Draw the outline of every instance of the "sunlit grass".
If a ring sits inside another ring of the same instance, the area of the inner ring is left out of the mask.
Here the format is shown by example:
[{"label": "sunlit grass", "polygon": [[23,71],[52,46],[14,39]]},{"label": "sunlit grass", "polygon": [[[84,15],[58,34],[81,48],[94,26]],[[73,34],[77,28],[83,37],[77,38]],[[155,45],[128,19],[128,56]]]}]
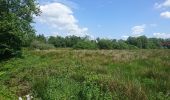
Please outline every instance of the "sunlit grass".
[{"label": "sunlit grass", "polygon": [[117,100],[156,100],[154,99],[162,100],[166,100],[170,99],[170,51],[168,50],[82,50],[60,49],[55,50],[37,51],[29,51],[25,50],[22,58],[14,58],[8,61],[2,62],[0,64],[0,99],[3,100],[9,99],[13,100],[18,98],[18,96],[23,96],[29,94],[33,95],[34,99],[53,100],[63,99],[84,100],[112,99]]}]

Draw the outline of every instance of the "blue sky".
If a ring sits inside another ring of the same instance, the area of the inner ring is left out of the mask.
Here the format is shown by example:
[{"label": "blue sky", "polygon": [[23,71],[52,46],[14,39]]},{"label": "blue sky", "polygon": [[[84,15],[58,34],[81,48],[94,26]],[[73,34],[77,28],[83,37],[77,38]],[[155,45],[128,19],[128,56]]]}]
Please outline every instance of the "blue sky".
[{"label": "blue sky", "polygon": [[93,38],[99,37],[104,38],[108,38],[125,39],[129,36],[138,36],[145,35],[149,37],[153,37],[170,38],[170,0],[38,0],[42,12],[41,16],[35,18],[35,22],[34,26],[37,31],[37,34],[44,34],[47,36],[54,35],[54,36],[58,35],[65,36],[70,35],[74,35],[81,36],[88,35]]}]

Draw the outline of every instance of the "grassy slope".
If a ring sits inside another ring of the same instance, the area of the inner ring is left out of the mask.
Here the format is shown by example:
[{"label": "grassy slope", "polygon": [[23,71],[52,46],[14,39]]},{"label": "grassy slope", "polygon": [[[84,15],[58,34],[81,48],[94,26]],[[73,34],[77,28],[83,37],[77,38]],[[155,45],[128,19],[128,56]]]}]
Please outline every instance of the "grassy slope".
[{"label": "grassy slope", "polygon": [[170,99],[170,50],[135,50],[127,51],[129,50],[97,51],[93,51],[81,50],[77,51],[71,50],[56,50],[54,51],[24,51],[24,54],[23,58],[16,58],[0,63],[0,100],[12,100],[17,99],[17,96],[23,96],[27,94],[31,94],[35,97],[34,99],[52,100],[59,99],[74,99],[79,99],[83,100],[98,99],[131,100],[152,100],[159,99],[165,100]]}]

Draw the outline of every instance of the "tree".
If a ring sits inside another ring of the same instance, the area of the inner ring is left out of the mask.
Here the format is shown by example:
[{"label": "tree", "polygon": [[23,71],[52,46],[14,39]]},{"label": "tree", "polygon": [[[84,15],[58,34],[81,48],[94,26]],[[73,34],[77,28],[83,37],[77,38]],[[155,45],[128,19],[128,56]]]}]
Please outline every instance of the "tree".
[{"label": "tree", "polygon": [[40,34],[36,36],[36,40],[37,40],[43,43],[46,43],[47,41],[46,37],[42,34]]},{"label": "tree", "polygon": [[88,50],[93,49],[97,49],[97,44],[95,42],[87,40],[83,40],[85,41],[80,41],[72,47],[75,49],[90,49]]},{"label": "tree", "polygon": [[143,49],[147,49],[148,47],[148,40],[146,36],[141,36],[139,37],[129,37],[126,42],[131,45],[133,45],[139,48]]},{"label": "tree", "polygon": [[159,39],[155,38],[149,38],[148,41],[148,48],[151,49],[156,49],[161,48],[161,41],[160,43]]},{"label": "tree", "polygon": [[48,43],[51,44],[52,44],[56,47],[66,47],[65,42],[65,38],[61,37],[62,36],[58,36],[56,37],[52,36],[48,39]]},{"label": "tree", "polygon": [[[11,51],[11,54],[9,55],[15,54],[15,51],[21,50],[21,46],[22,46],[28,43],[27,41],[30,40],[30,36],[32,37],[35,33],[35,31],[31,25],[32,22],[33,24],[33,15],[39,15],[40,11],[35,0],[0,0],[0,41],[0,46],[4,47],[0,50],[2,51],[9,50]],[[0,52],[3,57],[6,56],[4,53],[5,52]],[[3,38],[5,38],[9,40],[10,41],[3,41]]]},{"label": "tree", "polygon": [[72,47],[80,41],[84,40],[80,37],[75,36],[73,35],[74,36],[69,36],[65,37],[66,48],[67,47]]},{"label": "tree", "polygon": [[112,47],[113,45],[111,40],[105,39],[99,39],[98,37],[97,42],[99,49],[112,49]]},{"label": "tree", "polygon": [[146,49],[148,48],[148,40],[146,36],[141,36],[137,38],[138,42],[137,40],[139,46],[137,47],[141,48]]},{"label": "tree", "polygon": [[124,42],[126,41],[120,41],[120,40],[116,43],[118,43],[118,45],[117,49],[129,49],[129,47],[127,43]]},{"label": "tree", "polygon": [[137,46],[137,38],[133,37],[129,37],[126,42],[129,44],[136,46]]},{"label": "tree", "polygon": [[21,53],[22,52],[18,52],[21,50],[20,45],[21,47],[21,42],[20,38],[12,34],[0,34],[0,60],[7,58],[9,58],[15,55],[20,55]]}]

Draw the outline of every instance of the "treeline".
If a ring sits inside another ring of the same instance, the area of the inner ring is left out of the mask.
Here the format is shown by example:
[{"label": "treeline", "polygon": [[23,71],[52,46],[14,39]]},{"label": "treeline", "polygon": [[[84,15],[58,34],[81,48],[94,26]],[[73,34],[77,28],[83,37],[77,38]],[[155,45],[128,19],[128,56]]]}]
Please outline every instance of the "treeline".
[{"label": "treeline", "polygon": [[166,39],[148,38],[145,36],[141,36],[136,38],[134,37],[130,37],[126,40],[106,39],[97,38],[96,40],[91,40],[87,37],[68,36],[64,37],[59,36],[53,37],[55,36],[47,37],[43,36],[45,35],[35,35],[35,31],[32,25],[34,16],[36,15],[36,16],[40,15],[40,10],[36,0],[0,0],[0,60],[13,57],[16,56],[21,56],[22,54],[22,48],[25,47],[34,49],[38,49],[45,50],[43,49],[64,48],[85,49],[136,49],[140,48],[141,49],[153,49],[166,48],[170,48],[170,42],[169,44],[170,39]]},{"label": "treeline", "polygon": [[[87,37],[68,36],[64,37],[59,36],[53,37],[55,36],[46,37],[43,35],[37,35],[36,38],[30,46],[39,49],[44,49],[52,47],[53,48],[65,48],[82,49],[104,49],[108,50],[115,49],[161,49],[165,48],[166,49],[170,49],[170,39],[151,38],[147,38],[146,36],[134,37],[130,37],[126,40],[121,40],[123,39],[118,40],[114,39],[108,39],[98,38],[94,40],[92,40]],[[39,45],[40,44],[42,45]],[[43,47],[44,46],[46,47]]]}]

